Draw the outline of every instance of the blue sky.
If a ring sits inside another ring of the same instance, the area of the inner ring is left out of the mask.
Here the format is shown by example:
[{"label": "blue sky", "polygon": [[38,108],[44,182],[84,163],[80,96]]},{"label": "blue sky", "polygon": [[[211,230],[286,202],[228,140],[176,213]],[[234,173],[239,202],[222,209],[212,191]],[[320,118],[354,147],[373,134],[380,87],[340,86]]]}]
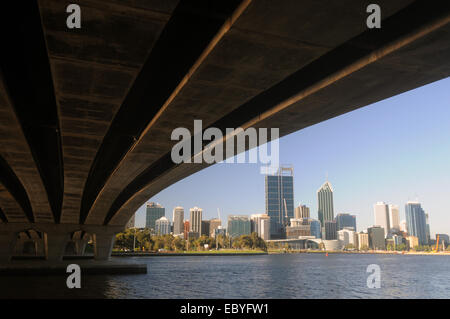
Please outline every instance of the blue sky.
[{"label": "blue sky", "polygon": [[[294,166],[294,197],[295,205],[301,202],[311,208],[312,217],[317,217],[317,190],[325,180],[327,172],[334,191],[335,214],[343,212],[356,214],[358,231],[373,225],[373,204],[378,201],[399,205],[401,219],[404,219],[404,206],[407,201],[418,199],[429,216],[432,236],[436,233],[450,233],[450,77],[379,102],[290,134],[280,139],[280,163]],[[196,206],[203,208],[205,220],[216,216],[219,207],[223,222],[229,214],[242,214],[265,213],[264,176],[259,173],[259,164],[216,164],[176,183],[150,199],[166,206],[166,216],[172,219],[172,209],[178,205],[185,208],[185,219],[190,208]],[[136,226],[144,226],[145,210],[142,206],[136,214]]]}]

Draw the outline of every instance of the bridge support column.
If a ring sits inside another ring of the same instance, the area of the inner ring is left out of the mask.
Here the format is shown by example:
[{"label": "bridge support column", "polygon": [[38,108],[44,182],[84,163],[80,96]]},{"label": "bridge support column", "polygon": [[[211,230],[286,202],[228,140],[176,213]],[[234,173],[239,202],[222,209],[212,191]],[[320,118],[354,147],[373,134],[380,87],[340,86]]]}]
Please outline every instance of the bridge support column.
[{"label": "bridge support column", "polygon": [[87,246],[88,239],[79,239],[75,241],[76,254],[79,256],[83,256],[85,252],[86,244]]},{"label": "bridge support column", "polygon": [[107,260],[110,258],[115,238],[115,233],[98,233],[93,235],[94,245],[94,256],[95,260]]},{"label": "bridge support column", "polygon": [[62,261],[63,256],[65,252],[66,245],[70,239],[70,233],[65,231],[54,231],[49,233],[45,233],[44,238],[46,260],[51,261]]},{"label": "bridge support column", "polygon": [[0,263],[5,263],[10,262],[12,256],[14,251],[15,245],[17,241],[17,233],[12,231],[2,230],[0,232]]}]

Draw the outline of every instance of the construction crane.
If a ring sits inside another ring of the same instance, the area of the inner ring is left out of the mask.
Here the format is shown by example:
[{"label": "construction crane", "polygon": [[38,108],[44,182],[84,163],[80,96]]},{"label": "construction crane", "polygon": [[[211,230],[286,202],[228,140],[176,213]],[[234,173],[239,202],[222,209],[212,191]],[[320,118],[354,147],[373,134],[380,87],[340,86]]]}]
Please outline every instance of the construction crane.
[{"label": "construction crane", "polygon": [[286,227],[288,224],[288,218],[287,207],[286,200],[287,199],[283,198],[284,202],[285,213],[285,217],[284,226]]}]

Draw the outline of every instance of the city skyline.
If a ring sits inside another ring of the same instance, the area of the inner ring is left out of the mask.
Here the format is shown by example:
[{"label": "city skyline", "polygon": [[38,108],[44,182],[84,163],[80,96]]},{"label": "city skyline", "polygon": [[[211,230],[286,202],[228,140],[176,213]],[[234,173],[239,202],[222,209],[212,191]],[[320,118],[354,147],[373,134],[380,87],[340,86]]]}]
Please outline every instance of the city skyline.
[{"label": "city skyline", "polygon": [[[449,89],[450,79],[445,79],[312,126],[286,136],[280,139],[281,163],[291,163],[294,167],[294,202],[296,206],[300,203],[311,207],[311,217],[317,218],[317,206],[315,190],[322,185],[328,172],[335,191],[334,198],[335,214],[348,213],[356,215],[358,229],[365,229],[373,225],[373,205],[379,201],[399,206],[401,220],[405,219],[404,205],[411,200],[419,200],[430,219],[431,233],[450,233],[450,227],[445,203],[450,187],[450,175],[447,163],[450,159],[450,111],[446,102],[450,99]],[[170,210],[177,206],[190,207],[199,206],[203,208],[205,218],[217,217],[217,208],[221,208],[223,224],[228,214],[250,214],[264,213],[264,179],[257,164],[216,164],[169,187],[149,200],[160,202]],[[141,207],[136,217],[137,226],[142,225],[143,211]],[[300,148],[308,151],[298,153]],[[413,123],[414,130],[409,129]]]}]

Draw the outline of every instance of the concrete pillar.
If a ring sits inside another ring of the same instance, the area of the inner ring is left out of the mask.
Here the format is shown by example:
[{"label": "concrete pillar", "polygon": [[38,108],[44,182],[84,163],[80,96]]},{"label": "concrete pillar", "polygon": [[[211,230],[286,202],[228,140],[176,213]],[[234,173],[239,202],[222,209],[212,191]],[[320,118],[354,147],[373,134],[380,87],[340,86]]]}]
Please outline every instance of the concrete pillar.
[{"label": "concrete pillar", "polygon": [[52,231],[54,232],[44,233],[44,239],[46,256],[46,260],[51,261],[62,261],[63,256],[65,252],[66,245],[70,239],[70,233],[66,231]]},{"label": "concrete pillar", "polygon": [[11,257],[12,257],[17,239],[17,233],[12,231],[5,230],[1,230],[0,233],[0,263],[6,263],[11,261]]},{"label": "concrete pillar", "polygon": [[115,233],[99,233],[93,235],[94,245],[94,256],[95,260],[107,260],[110,258],[115,238]]},{"label": "concrete pillar", "polygon": [[88,239],[77,239],[76,241],[75,239],[76,254],[79,256],[83,256],[85,252],[86,246],[88,242]]}]

